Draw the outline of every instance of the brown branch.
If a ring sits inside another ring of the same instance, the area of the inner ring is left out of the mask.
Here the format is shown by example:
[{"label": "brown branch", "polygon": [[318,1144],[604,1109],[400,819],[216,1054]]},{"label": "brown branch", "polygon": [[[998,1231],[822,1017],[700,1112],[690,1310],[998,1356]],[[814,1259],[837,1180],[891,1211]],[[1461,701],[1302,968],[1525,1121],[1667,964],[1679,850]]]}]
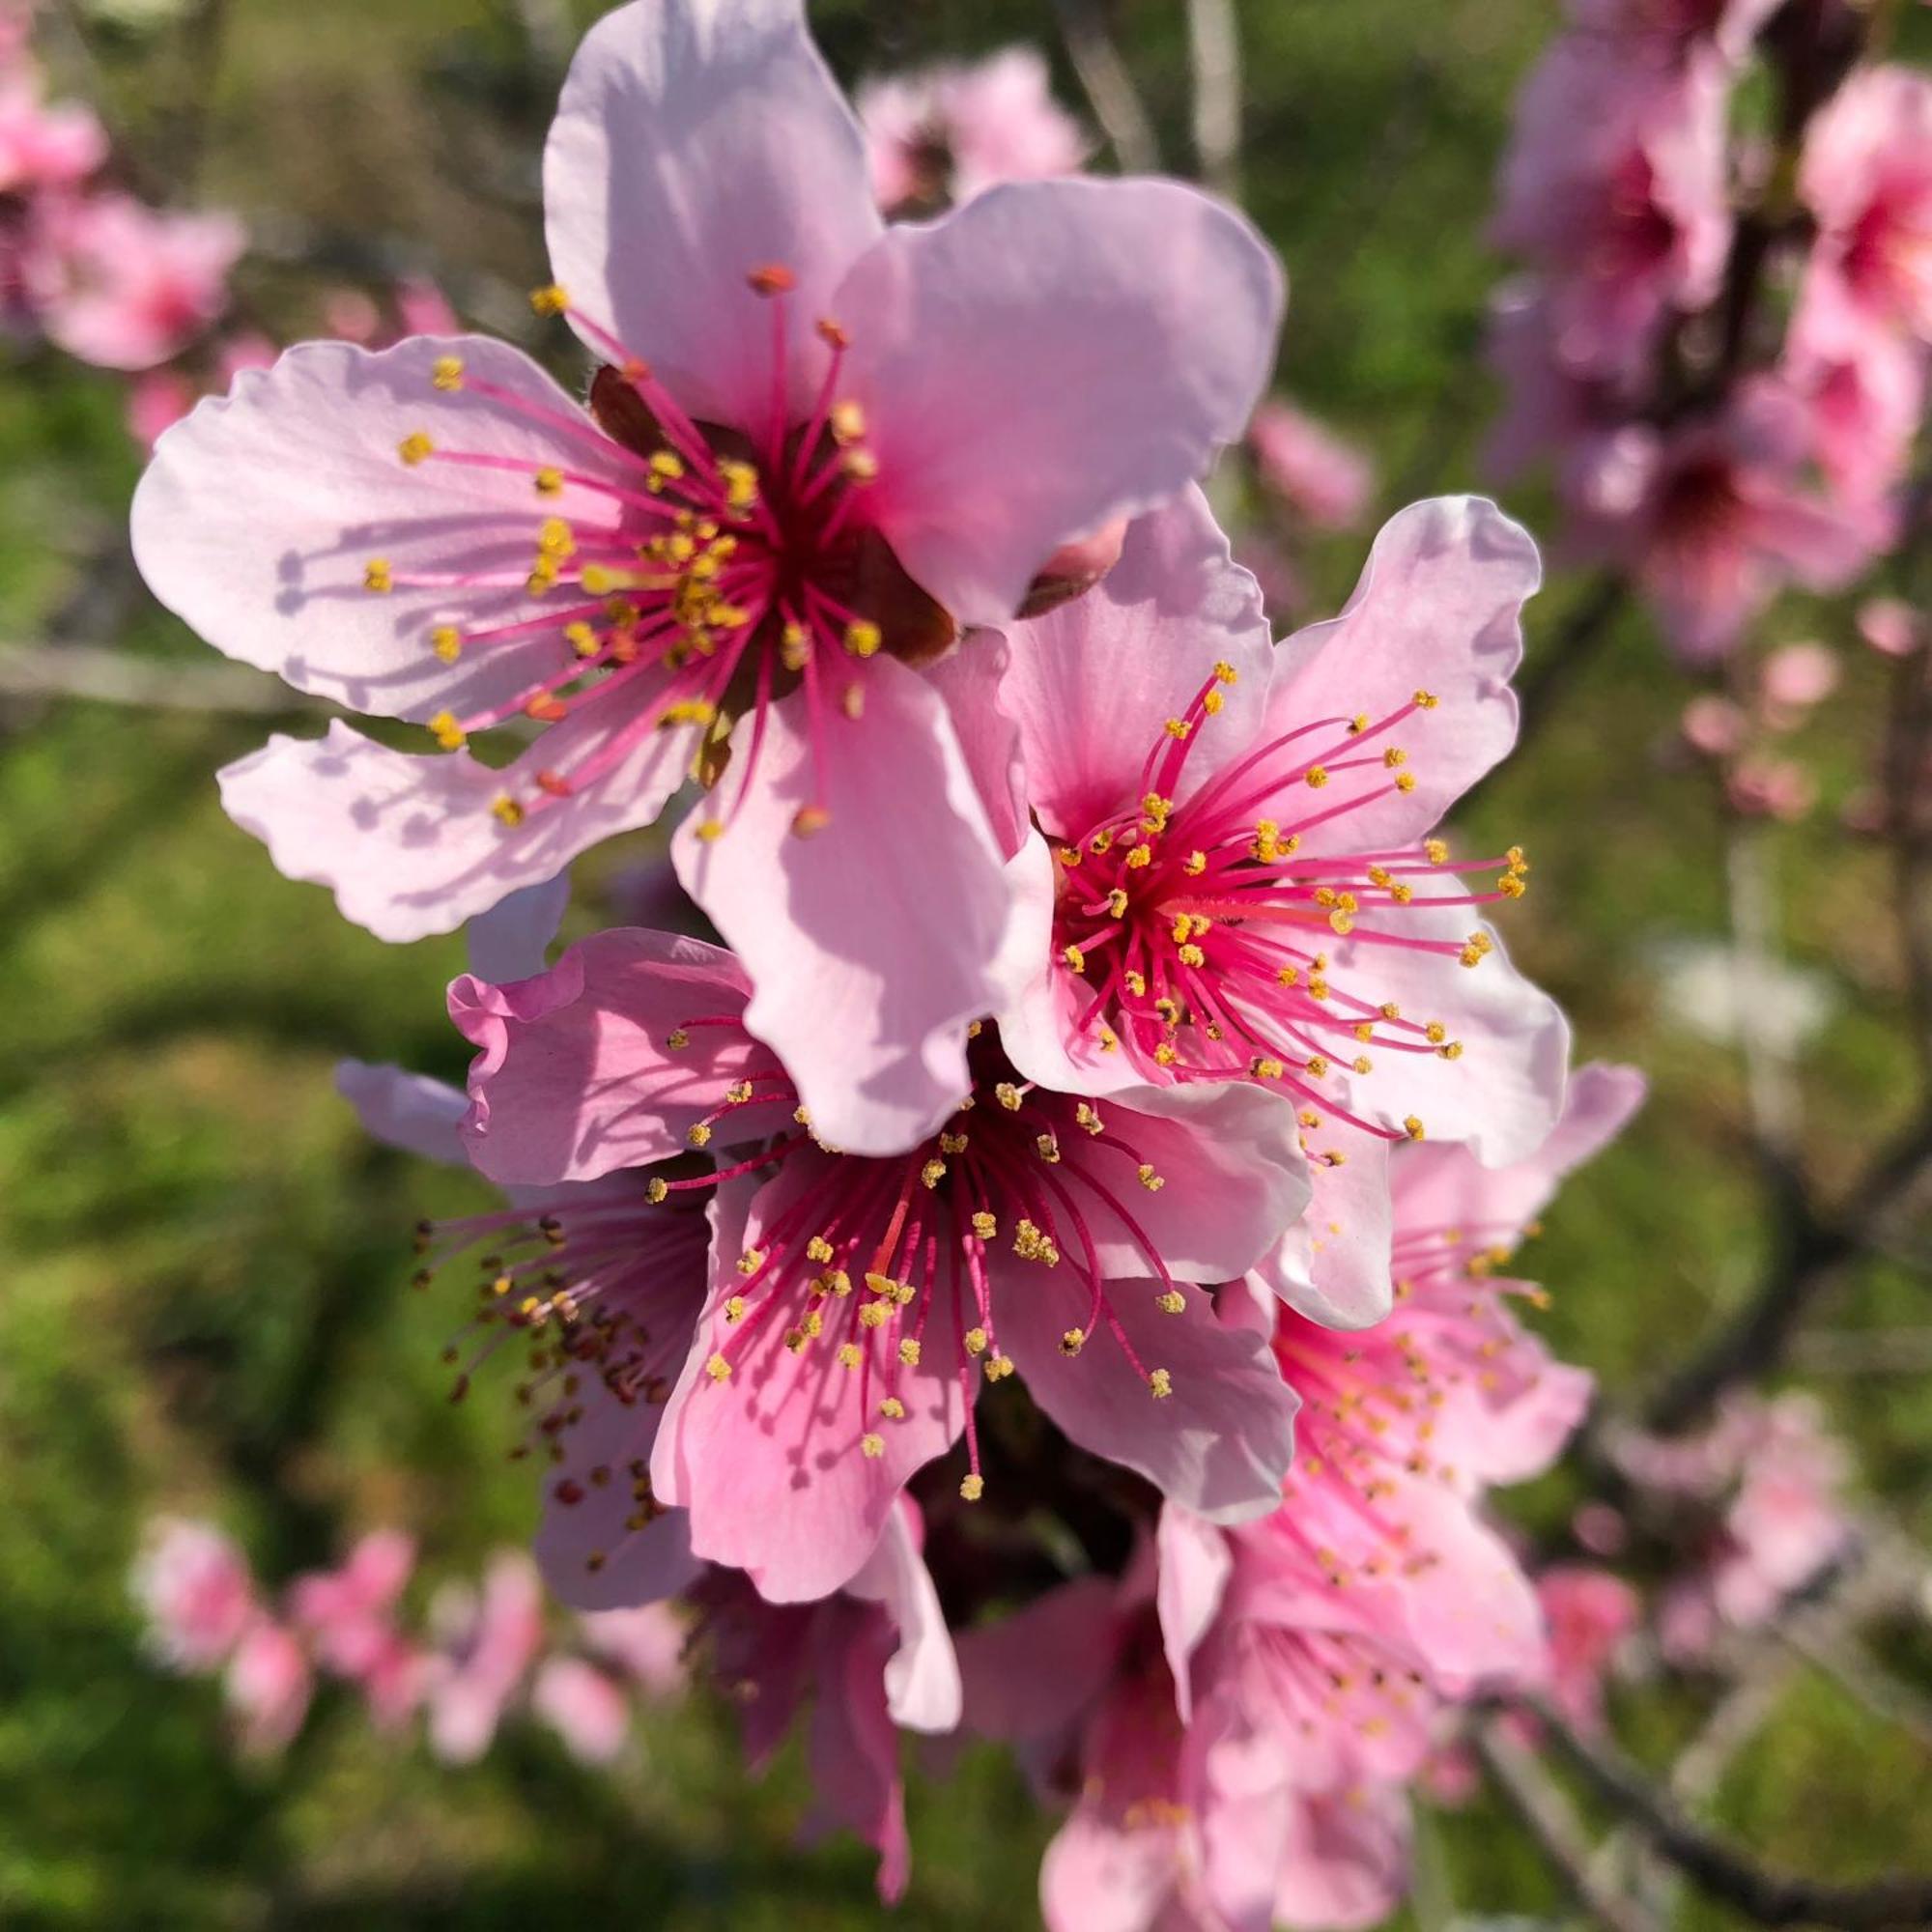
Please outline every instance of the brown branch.
[{"label": "brown branch", "polygon": [[238,666],[211,663],[186,664],[137,657],[108,647],[64,641],[56,645],[27,646],[0,645],[0,698],[74,698],[132,707],[268,718],[288,717],[327,709],[269,675]]},{"label": "brown branch", "polygon": [[1710,1896],[1764,1926],[1827,1925],[1844,1932],[1877,1932],[1886,1927],[1932,1924],[1932,1877],[1894,1873],[1863,1883],[1837,1883],[1772,1869],[1729,1842],[1696,1826],[1635,1766],[1603,1743],[1584,1740],[1550,1712],[1537,1705],[1532,1712],[1561,1755],[1601,1800],[1638,1829],[1654,1848]]}]

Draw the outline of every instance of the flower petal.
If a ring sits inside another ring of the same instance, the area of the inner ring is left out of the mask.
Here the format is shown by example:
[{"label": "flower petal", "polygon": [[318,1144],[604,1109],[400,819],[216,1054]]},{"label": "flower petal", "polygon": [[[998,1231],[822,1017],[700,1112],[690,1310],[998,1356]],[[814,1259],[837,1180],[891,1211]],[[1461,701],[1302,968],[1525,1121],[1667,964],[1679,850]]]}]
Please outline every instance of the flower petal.
[{"label": "flower petal", "polygon": [[883,1605],[899,1636],[899,1645],[885,1667],[884,1680],[890,1716],[901,1727],[930,1733],[952,1732],[961,1720],[962,1693],[959,1667],[938,1595],[920,1550],[918,1506],[901,1495],[871,1556],[846,1586],[847,1594]]},{"label": "flower petal", "polygon": [[[1297,633],[1283,643],[1268,702],[1268,734],[1278,736],[1321,718],[1382,718],[1409,704],[1416,691],[1427,691],[1438,700],[1376,742],[1406,750],[1413,791],[1393,788],[1304,838],[1308,851],[1374,851],[1418,838],[1439,821],[1449,806],[1508,753],[1517,731],[1517,701],[1508,684],[1521,657],[1521,607],[1541,582],[1541,562],[1530,537],[1485,497],[1430,498],[1398,512],[1378,534],[1355,593],[1341,615]],[[1278,814],[1291,823],[1306,809],[1299,787]]]},{"label": "flower petal", "polygon": [[[1291,1308],[1324,1326],[1350,1331],[1368,1327],[1386,1318],[1392,1301],[1391,1252],[1393,1226],[1389,1189],[1389,1142],[1330,1117],[1311,1139],[1310,1178],[1312,1197],[1306,1216],[1251,1273]],[[1331,1164],[1319,1156],[1340,1154],[1340,1164]]]},{"label": "flower petal", "polygon": [[444,1165],[467,1168],[470,1165],[458,1129],[469,1106],[464,1094],[440,1081],[389,1065],[373,1065],[351,1059],[339,1062],[334,1072],[336,1089],[355,1109],[366,1132],[380,1143]]},{"label": "flower petal", "polygon": [[1236,671],[1236,681],[1219,692],[1219,714],[1198,721],[1177,799],[1243,752],[1259,726],[1274,653],[1258,583],[1233,557],[1201,491],[1191,486],[1172,502],[1130,525],[1119,562],[1092,590],[1039,618],[1010,627],[1011,657],[1003,696],[1018,722],[1033,807],[1047,834],[1074,842],[1148,790],[1150,755],[1172,748],[1164,730],[1168,719],[1183,719],[1220,662]]},{"label": "flower petal", "polygon": [[1176,1687],[1177,1707],[1183,1725],[1192,1719],[1191,1658],[1219,1611],[1232,1565],[1232,1551],[1218,1527],[1172,1501],[1161,1509],[1156,1534],[1158,1564],[1156,1602],[1166,1660]]},{"label": "flower petal", "polygon": [[550,881],[520,890],[470,922],[467,936],[469,970],[480,979],[502,984],[533,976],[545,970],[549,947],[556,936],[569,902],[570,883],[567,869]]},{"label": "flower petal", "polygon": [[[545,975],[501,988],[465,975],[450,986],[450,1017],[479,1051],[469,1071],[470,1111],[463,1131],[474,1165],[498,1181],[584,1180],[685,1152],[691,1126],[723,1111],[728,1087],[775,1071],[770,1056],[741,1031],[744,979],[731,955],[699,940],[631,928],[607,930],[574,946]],[[766,1086],[773,1096],[731,1108],[721,1140],[754,1140],[789,1124],[791,1091]]]},{"label": "flower petal", "polygon": [[746,285],[753,270],[781,265],[797,279],[785,307],[793,404],[808,403],[823,366],[825,349],[812,331],[840,277],[881,231],[870,193],[862,133],[808,35],[801,0],[642,0],[608,13],[585,36],[572,64],[543,159],[547,234],[553,270],[582,311],[648,361],[685,408],[699,418],[763,432],[772,390],[773,313]]},{"label": "flower petal", "polygon": [[853,336],[846,376],[869,421],[868,446],[881,465],[872,516],[908,572],[963,623],[1003,623],[1019,608],[1032,578],[1061,545],[1164,502],[1206,469],[1216,446],[1239,437],[1268,371],[1284,296],[1279,264],[1248,224],[1233,212],[1177,183],[1075,181],[1013,184],[990,190],[936,224],[893,229],[858,262],[835,300]]},{"label": "flower petal", "polygon": [[[755,989],[745,1024],[780,1055],[823,1138],[855,1153],[885,1153],[909,1149],[938,1125],[968,1090],[964,1028],[998,1004],[992,966],[1007,925],[1009,899],[995,840],[940,696],[920,675],[883,658],[863,667],[863,715],[830,721],[831,747],[819,775],[804,692],[774,705],[743,804],[711,839],[689,818],[672,843],[679,878],[740,956]],[[811,803],[825,808],[830,821],[808,837],[790,830],[796,812]]]},{"label": "flower petal", "polygon": [[[1293,1459],[1298,1400],[1283,1381],[1266,1343],[1240,1328],[1220,1325],[1208,1293],[1187,1290],[1180,1314],[1167,1314],[1155,1304],[1160,1283],[1129,1280],[1107,1283],[1107,1313],[1081,1351],[1069,1359],[1061,1347],[1068,1323],[1065,1299],[1042,1293],[1037,1278],[1015,1279],[1021,1263],[996,1266],[998,1335],[1036,1402],[1081,1447],[1137,1471],[1173,1499],[1211,1521],[1243,1521],[1279,1506],[1282,1480]],[[1173,1393],[1157,1401],[1110,1328],[1115,1321],[1148,1372],[1168,1371]]]},{"label": "flower petal", "polygon": [[554,726],[508,767],[495,771],[466,752],[416,754],[392,751],[334,720],[321,740],[273,735],[262,749],[218,773],[223,807],[235,823],[264,841],[284,877],[331,886],[342,915],[386,941],[403,942],[452,930],[522,888],[550,880],[579,853],[607,837],[652,822],[684,775],[673,734],[650,732],[598,780],[567,797],[544,800],[510,827],[497,816],[500,801],[537,794],[536,775],[561,757],[593,755],[622,722],[588,714]]},{"label": "flower petal", "polygon": [[[206,400],[161,438],[132,503],[135,560],[155,595],[220,651],[358,712],[423,720],[444,707],[464,716],[508,703],[568,658],[557,632],[466,648],[452,665],[436,654],[431,631],[445,623],[464,631],[546,614],[525,588],[544,518],[559,517],[581,535],[615,524],[611,498],[573,482],[539,499],[531,478],[541,465],[635,487],[641,472],[634,458],[555,422],[590,424],[576,403],[521,352],[484,338],[412,338],[375,355],[342,342],[303,343],[267,371],[242,371],[227,396]],[[380,557],[400,581],[414,573],[497,579],[495,586],[397,587],[379,596],[365,586],[365,570]],[[405,464],[399,445],[420,432],[439,449],[509,459],[529,467],[515,472],[438,461]],[[435,368],[445,356],[461,358],[466,387],[438,388]],[[478,391],[479,381],[512,393],[525,411]]]}]

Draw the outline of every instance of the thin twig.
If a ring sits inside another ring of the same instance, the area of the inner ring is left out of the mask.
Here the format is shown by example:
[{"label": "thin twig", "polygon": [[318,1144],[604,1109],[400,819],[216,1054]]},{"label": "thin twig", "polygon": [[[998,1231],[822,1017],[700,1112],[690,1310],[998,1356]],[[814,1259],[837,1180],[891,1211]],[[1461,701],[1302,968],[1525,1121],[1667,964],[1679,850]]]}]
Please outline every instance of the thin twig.
[{"label": "thin twig", "polygon": [[1863,1883],[1839,1884],[1772,1869],[1725,1840],[1697,1827],[1636,1767],[1604,1742],[1584,1739],[1541,1705],[1530,1708],[1557,1749],[1599,1798],[1640,1830],[1651,1845],[1710,1896],[1764,1926],[1822,1924],[1849,1932],[1875,1932],[1884,1927],[1932,1924],[1932,1877],[1894,1873]]},{"label": "thin twig", "polygon": [[1234,0],[1186,0],[1192,84],[1192,132],[1201,181],[1230,201],[1238,201],[1240,192],[1242,73],[1239,38]]},{"label": "thin twig", "polygon": [[269,675],[239,666],[166,662],[136,657],[103,646],[65,642],[52,646],[0,646],[0,697],[70,697],[131,707],[267,718],[293,716],[326,709]]},{"label": "thin twig", "polygon": [[1097,0],[1053,0],[1053,6],[1067,51],[1094,113],[1114,151],[1119,165],[1126,173],[1154,173],[1161,168],[1157,143],[1149,118],[1122,57],[1107,30]]},{"label": "thin twig", "polygon": [[1513,1736],[1499,1719],[1493,1716],[1474,1727],[1474,1745],[1491,1776],[1522,1820],[1556,1875],[1584,1907],[1612,1932],[1656,1932],[1656,1923],[1625,1890],[1599,1878],[1597,1852],[1569,1801],[1533,1753]]}]

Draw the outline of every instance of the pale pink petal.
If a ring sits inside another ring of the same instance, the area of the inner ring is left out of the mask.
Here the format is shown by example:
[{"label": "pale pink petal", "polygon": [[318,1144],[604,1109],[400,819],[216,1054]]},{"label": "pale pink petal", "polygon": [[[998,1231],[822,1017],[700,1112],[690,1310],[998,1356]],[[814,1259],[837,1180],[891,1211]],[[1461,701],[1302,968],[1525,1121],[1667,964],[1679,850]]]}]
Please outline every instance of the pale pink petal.
[{"label": "pale pink petal", "polygon": [[[1309,1137],[1311,1200],[1306,1215],[1255,1268],[1252,1276],[1297,1312],[1327,1327],[1354,1331],[1379,1322],[1388,1314],[1392,1293],[1390,1260],[1393,1220],[1389,1195],[1390,1142],[1331,1116]],[[1341,1156],[1338,1165],[1322,1157]]]},{"label": "pale pink petal", "polygon": [[469,1163],[458,1129],[469,1104],[464,1093],[429,1076],[412,1073],[398,1066],[345,1060],[335,1066],[335,1086],[355,1111],[365,1131],[380,1143],[443,1165],[468,1168]]},{"label": "pale pink petal", "polygon": [[1280,1862],[1273,1904],[1274,1920],[1289,1932],[1363,1932],[1393,1916],[1409,1889],[1410,1820],[1408,1804],[1399,1786],[1366,1784],[1336,1793],[1300,1796],[1291,1810],[1288,1840]]},{"label": "pale pink petal", "polygon": [[961,647],[924,669],[925,680],[940,696],[1002,856],[1009,861],[1029,835],[1027,775],[1018,725],[1007,708],[1005,681],[1012,651],[1000,633],[985,631],[970,634]]},{"label": "pale pink petal", "polygon": [[532,1685],[530,1700],[532,1711],[556,1732],[578,1762],[600,1767],[613,1762],[621,1752],[629,1732],[630,1705],[620,1686],[602,1670],[579,1658],[554,1657],[544,1662]]},{"label": "pale pink petal", "polygon": [[[1208,1293],[1182,1289],[1182,1312],[1171,1315],[1155,1304],[1162,1285],[1145,1280],[1110,1281],[1101,1323],[1075,1357],[1064,1353],[1063,1336],[1085,1320],[1085,1297],[1049,1297],[1025,1264],[988,1257],[994,1271],[999,1339],[1035,1400],[1078,1445],[1141,1473],[1174,1500],[1213,1521],[1243,1521],[1279,1506],[1282,1480],[1293,1457],[1296,1397],[1283,1381],[1267,1344],[1238,1326],[1220,1324]],[[1122,1345],[1122,1336],[1147,1373],[1168,1372],[1173,1393],[1157,1401]]]},{"label": "pale pink petal", "polygon": [[239,1723],[241,1747],[250,1755],[272,1755],[286,1748],[299,1732],[306,1717],[312,1692],[312,1671],[306,1655],[297,1637],[281,1625],[265,1616],[253,1623],[239,1644],[229,1663],[224,1682],[225,1697]]},{"label": "pale pink petal", "polygon": [[343,915],[385,940],[401,942],[452,930],[517,890],[548,881],[587,846],[653,820],[684,777],[684,750],[670,733],[649,732],[604,776],[566,798],[546,801],[515,826],[502,824],[492,808],[511,789],[530,793],[536,774],[563,755],[594,756],[624,722],[593,707],[553,727],[508,767],[493,770],[466,751],[419,754],[391,751],[334,720],[320,740],[272,735],[262,750],[224,768],[218,775],[224,810],[241,827],[265,842],[277,868],[289,878],[330,886]]},{"label": "pale pink petal", "polygon": [[[746,1570],[767,1600],[790,1603],[823,1596],[846,1583],[871,1556],[900,1490],[914,1472],[949,1448],[964,1427],[960,1378],[936,1345],[922,1364],[901,1370],[892,1386],[907,1411],[896,1421],[879,1416],[880,1380],[840,1365],[828,1339],[794,1352],[784,1346],[785,1320],[769,1319],[735,1335],[724,1305],[744,1285],[736,1264],[793,1205],[824,1187],[833,1157],[810,1148],[789,1156],[776,1179],[759,1186],[755,1176],[723,1184],[714,1203],[713,1291],[685,1368],[668,1406],[650,1472],[657,1496],[690,1510],[693,1548],[708,1560]],[[949,1293],[934,1291],[928,1324],[935,1337],[958,1332]],[[719,1379],[711,1368],[730,1346],[729,1375]],[[867,1455],[861,1444],[870,1435],[880,1453]]]},{"label": "pale pink petal", "polygon": [[1187,1509],[1169,1501],[1161,1508],[1156,1534],[1158,1564],[1156,1599],[1165,1657],[1175,1684],[1178,1712],[1184,1724],[1192,1716],[1192,1656],[1219,1611],[1232,1566],[1232,1550],[1218,1527]]},{"label": "pale pink petal", "polygon": [[1187,1737],[1182,1787],[1199,1821],[1203,1887],[1230,1932],[1269,1932],[1275,1891],[1293,1804],[1291,1742],[1264,1721],[1264,1705],[1251,1705],[1223,1690],[1198,1709]]},{"label": "pale pink petal", "polygon": [[[997,1004],[992,965],[1007,924],[1009,898],[998,846],[939,693],[907,668],[882,657],[863,667],[864,714],[829,721],[834,752],[817,778],[804,693],[775,705],[743,807],[714,838],[700,837],[696,815],[680,828],[672,846],[681,881],[740,956],[754,987],[745,1025],[779,1053],[818,1130],[830,1143],[860,1154],[902,1151],[933,1130],[968,1090],[964,1028]],[[830,812],[829,823],[806,837],[790,830],[796,812],[814,802]]]},{"label": "pale pink petal", "polygon": [[964,1689],[964,1722],[977,1735],[1010,1743],[1050,1740],[1070,1729],[1106,1688],[1116,1664],[1121,1624],[1117,1584],[1108,1577],[1083,1577],[1061,1586],[1002,1619],[978,1625],[961,1634],[955,1646]]},{"label": "pale pink petal", "polygon": [[[440,357],[460,355],[467,379],[506,389],[533,410],[589,425],[580,406],[522,353],[483,337],[412,338],[376,355],[338,341],[292,348],[270,371],[242,373],[227,397],[208,399],[162,438],[133,499],[132,537],[136,561],[155,595],[220,651],[359,712],[422,720],[446,707],[463,716],[512,701],[557,668],[557,636],[467,649],[453,666],[436,655],[430,632],[445,622],[466,630],[540,614],[525,590],[537,519],[528,467],[519,473],[430,461],[409,467],[398,454],[402,440],[420,431],[438,447],[562,468],[616,483],[637,483],[635,460],[466,387],[439,390],[432,374]],[[613,526],[611,498],[569,483],[544,506],[582,535]],[[364,588],[365,568],[380,556],[396,575],[493,575],[502,587]]]},{"label": "pale pink petal", "polygon": [[1047,1847],[1040,1869],[1040,1906],[1047,1932],[1168,1932],[1162,1914],[1179,1876],[1179,1857],[1176,1831],[1151,1823],[1136,1828],[1113,1822],[1099,1804],[1082,1803],[1061,1828]]},{"label": "pale pink petal", "polygon": [[1119,561],[1094,589],[1037,619],[1009,627],[1012,650],[1004,697],[1018,722],[1032,805],[1047,835],[1074,841],[1146,792],[1149,754],[1168,748],[1166,721],[1185,718],[1221,662],[1236,670],[1236,682],[1219,689],[1220,712],[1195,724],[1204,744],[1191,757],[1175,794],[1182,802],[1218,767],[1239,756],[1259,726],[1273,653],[1258,584],[1236,563],[1202,493],[1191,486],[1168,505],[1130,524]]},{"label": "pale pink petal", "polygon": [[829,1606],[819,1619],[814,1698],[808,1747],[814,1804],[803,1830],[808,1840],[838,1827],[850,1829],[881,1855],[876,1883],[881,1900],[891,1905],[902,1896],[911,1865],[898,1764],[899,1747],[882,1687],[883,1665],[893,1638],[884,1617],[844,1602]]},{"label": "pale pink petal", "polygon": [[881,468],[873,518],[913,578],[965,623],[1001,623],[1018,609],[1030,582],[1058,546],[1164,502],[1206,469],[1215,447],[1238,438],[1266,375],[1284,296],[1279,265],[1244,220],[1191,189],[1168,183],[1061,181],[997,186],[937,224],[895,229],[862,258],[836,297],[836,311],[854,335],[847,370]]},{"label": "pale pink petal", "polygon": [[808,35],[801,0],[643,0],[609,13],[580,43],[546,147],[543,181],[552,269],[576,304],[651,364],[688,412],[739,428],[764,430],[772,384],[772,311],[746,285],[753,270],[781,265],[797,278],[785,307],[794,406],[810,402],[825,354],[811,325],[827,314],[838,280],[878,233],[862,133]]},{"label": "pale pink petal", "polygon": [[[771,1056],[742,1032],[745,977],[732,955],[701,941],[630,927],[604,931],[568,950],[549,973],[509,987],[493,987],[468,976],[451,985],[451,1018],[480,1051],[469,1076],[472,1111],[464,1132],[473,1162],[494,1179],[526,1182],[586,1179],[684,1152],[691,1126],[724,1108],[724,1092],[735,1083],[773,1071]],[[721,1138],[756,1139],[790,1120],[789,1091],[775,1104],[758,1098],[734,1111]]]},{"label": "pale pink petal", "polygon": [[557,935],[570,896],[569,874],[565,870],[550,881],[519,890],[471,921],[466,936],[469,969],[477,978],[497,983],[506,983],[531,977],[545,970],[549,947]]},{"label": "pale pink petal", "polygon": [[960,1721],[962,1695],[959,1667],[938,1595],[920,1551],[920,1520],[915,1503],[901,1495],[871,1556],[845,1587],[850,1596],[881,1605],[897,1633],[900,1643],[885,1666],[884,1679],[888,1709],[894,1721],[906,1728],[938,1734],[954,1729]]},{"label": "pale pink petal", "polygon": [[1356,591],[1340,616],[1298,633],[1282,645],[1268,705],[1269,733],[1285,732],[1327,717],[1382,719],[1426,690],[1439,701],[1395,729],[1388,741],[1404,748],[1415,784],[1349,812],[1304,841],[1310,850],[1376,850],[1412,840],[1432,829],[1451,804],[1506,755],[1516,738],[1517,703],[1508,682],[1521,659],[1521,610],[1541,582],[1541,562],[1529,535],[1483,497],[1441,497],[1418,502],[1396,514],[1378,536]]}]

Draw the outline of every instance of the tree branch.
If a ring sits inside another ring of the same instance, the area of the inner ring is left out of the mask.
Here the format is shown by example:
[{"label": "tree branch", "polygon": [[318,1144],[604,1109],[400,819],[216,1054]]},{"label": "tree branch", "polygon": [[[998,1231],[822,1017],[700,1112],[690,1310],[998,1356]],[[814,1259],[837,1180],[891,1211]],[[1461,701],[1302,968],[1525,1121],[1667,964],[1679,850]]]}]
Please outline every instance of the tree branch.
[{"label": "tree branch", "polygon": [[206,663],[187,664],[143,658],[98,645],[65,642],[46,646],[0,645],[0,697],[71,697],[132,707],[270,718],[324,712],[327,708],[285,686],[271,676],[237,666]]},{"label": "tree branch", "polygon": [[1232,202],[1239,200],[1242,106],[1242,80],[1240,47],[1234,0],[1186,0],[1193,88],[1192,102],[1193,138],[1200,177],[1207,185]]},{"label": "tree branch", "polygon": [[1122,57],[1108,33],[1096,0],[1052,0],[1066,48],[1088,99],[1122,171],[1130,173],[1155,172],[1161,165],[1153,129]]}]

